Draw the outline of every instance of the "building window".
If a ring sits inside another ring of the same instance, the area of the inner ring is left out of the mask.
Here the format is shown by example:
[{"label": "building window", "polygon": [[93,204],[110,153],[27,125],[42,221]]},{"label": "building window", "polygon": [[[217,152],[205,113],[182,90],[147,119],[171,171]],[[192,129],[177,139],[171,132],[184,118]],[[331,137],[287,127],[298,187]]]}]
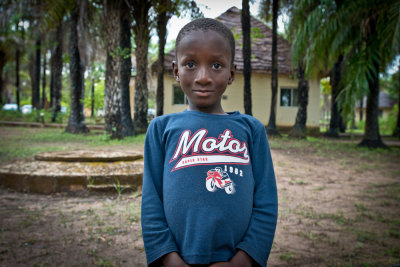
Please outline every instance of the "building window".
[{"label": "building window", "polygon": [[179,85],[173,85],[173,105],[184,105],[188,104],[187,98],[186,96]]},{"label": "building window", "polygon": [[295,88],[281,88],[280,101],[280,106],[286,107],[297,106],[298,106],[298,90]]}]

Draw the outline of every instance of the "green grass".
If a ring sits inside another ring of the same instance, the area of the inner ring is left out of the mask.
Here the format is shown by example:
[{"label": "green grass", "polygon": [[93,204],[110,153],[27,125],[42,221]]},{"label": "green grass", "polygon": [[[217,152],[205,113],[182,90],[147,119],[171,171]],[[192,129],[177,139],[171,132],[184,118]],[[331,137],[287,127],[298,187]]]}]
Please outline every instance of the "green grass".
[{"label": "green grass", "polygon": [[64,132],[64,129],[46,128],[5,127],[1,127],[0,132],[12,134],[5,135],[0,146],[0,161],[8,161],[16,159],[31,158],[37,153],[42,152],[69,150],[84,148],[104,148],[116,146],[121,146],[130,147],[134,146],[139,147],[143,147],[145,136],[144,134],[132,137],[127,137],[122,140],[111,139],[110,135],[96,132],[92,132],[88,134],[79,134],[77,135]]},{"label": "green grass", "polygon": [[[269,141],[271,149],[276,150],[282,150],[289,154],[314,154],[319,157],[330,159],[337,159],[339,154],[346,154],[346,162],[342,163],[343,168],[351,168],[355,162],[358,165],[363,162],[371,166],[369,168],[376,168],[376,165],[372,166],[371,162],[380,163],[387,161],[387,157],[400,157],[400,147],[392,147],[389,149],[371,149],[357,146],[358,142],[343,138],[337,140],[321,137],[315,137],[309,136],[305,139],[293,139],[284,135],[281,137],[270,137]],[[285,166],[279,162],[278,166],[283,167]]]},{"label": "green grass", "polygon": [[[42,109],[37,111],[33,111],[32,113],[28,114],[23,114],[19,112],[15,111],[5,111],[0,109],[0,121],[24,122],[33,122],[37,123],[38,122],[51,123],[53,114],[52,114],[51,110],[47,110]],[[85,124],[90,125],[100,124],[104,124],[104,118],[100,117],[85,117]],[[68,123],[68,118],[69,114],[65,113],[63,114],[59,113],[57,118],[56,123],[64,123],[64,124]]]},{"label": "green grass", "polygon": [[288,252],[283,253],[279,255],[279,258],[283,261],[289,262],[288,261],[296,254],[293,252],[288,251]]},{"label": "green grass", "polygon": [[317,221],[317,222],[321,220],[330,220],[339,225],[351,225],[355,222],[353,220],[345,217],[343,213],[340,209],[338,210],[334,213],[319,213],[315,211],[313,207],[300,205],[295,210],[291,210],[291,212],[297,215],[299,215],[305,218],[311,219]]},{"label": "green grass", "polygon": [[[8,111],[0,110],[0,121],[29,122],[41,122],[50,123],[52,119],[52,115],[53,115],[51,111],[41,110],[31,112],[33,113],[27,114],[23,114],[19,112],[15,111]],[[68,114],[59,114],[56,123],[67,123],[68,119]]]}]

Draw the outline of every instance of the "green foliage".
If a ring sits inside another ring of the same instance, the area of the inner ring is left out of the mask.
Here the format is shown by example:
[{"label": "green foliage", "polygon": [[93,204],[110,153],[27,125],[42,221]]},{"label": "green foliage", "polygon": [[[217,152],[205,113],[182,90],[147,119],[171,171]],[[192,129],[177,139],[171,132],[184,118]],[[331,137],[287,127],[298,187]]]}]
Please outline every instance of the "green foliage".
[{"label": "green foliage", "polygon": [[[304,57],[306,65],[306,72],[308,76],[326,68],[331,69],[340,54],[345,55],[345,64],[341,84],[344,88],[339,97],[339,104],[342,108],[344,114],[350,115],[354,108],[355,101],[368,93],[368,79],[377,75],[375,68],[376,64],[380,65],[380,70],[385,69],[387,65],[392,63],[397,53],[400,42],[400,2],[396,1],[390,2],[369,0],[355,1],[345,1],[337,5],[337,1],[321,1],[317,2],[306,0],[295,1],[290,29],[291,31],[293,62],[295,64]],[[370,32],[375,27],[378,34]]]},{"label": "green foliage", "polygon": [[[104,103],[104,93],[105,81],[103,80],[99,80],[101,81],[95,82],[94,99],[94,108],[95,112],[100,109],[103,109]],[[84,105],[87,109],[91,107],[92,96],[91,85],[92,87],[92,82],[90,79],[86,79],[86,84],[85,82],[86,88],[86,92],[84,101]]]},{"label": "green foliage", "polygon": [[113,186],[116,191],[118,195],[118,198],[117,199],[119,200],[123,192],[124,191],[129,188],[125,187],[123,187],[120,183],[119,179],[117,178],[115,178],[115,183],[113,183]]},{"label": "green foliage", "polygon": [[321,78],[320,85],[320,90],[322,94],[329,95],[331,94],[332,87],[331,86],[329,78],[323,78],[322,80]]},{"label": "green foliage", "polygon": [[[392,135],[393,132],[396,126],[398,110],[398,108],[397,103],[385,118],[381,117],[379,119],[379,123],[380,133],[384,135]],[[358,130],[359,130],[364,133],[365,126],[365,122],[363,119],[362,121],[358,121],[356,125]]]},{"label": "green foliage", "polygon": [[380,86],[381,90],[387,93],[388,93],[390,98],[396,101],[398,101],[398,91],[400,90],[399,85],[399,80],[400,70],[392,75],[384,75],[381,77],[380,78]]},{"label": "green foliage", "polygon": [[148,108],[155,108],[155,100],[154,99],[149,97],[148,100]]},{"label": "green foliage", "polygon": [[253,42],[257,42],[257,39],[261,39],[265,37],[264,36],[261,32],[260,28],[256,27],[252,27],[251,30],[250,37],[252,41]]},{"label": "green foliage", "polygon": [[398,105],[396,104],[390,112],[386,118],[379,118],[379,127],[382,134],[384,134],[391,135],[393,132],[396,126],[398,110]]},{"label": "green foliage", "polygon": [[148,59],[150,64],[155,63],[153,62],[157,61],[158,57],[159,43],[154,41],[151,39],[150,38],[148,53]]},{"label": "green foliage", "polygon": [[[256,27],[252,27],[251,30],[250,35],[251,43],[256,42],[260,39],[264,38],[264,36],[261,32],[260,28]],[[242,38],[242,31],[240,30],[239,32],[235,32],[236,28],[237,27],[232,27],[231,30],[233,34],[235,41],[237,44],[239,43],[241,38]],[[243,47],[243,43],[241,43],[241,47]]]},{"label": "green foliage", "polygon": [[120,46],[118,46],[113,50],[115,51],[110,51],[110,55],[115,58],[121,57],[121,58],[125,59],[130,58],[131,54],[130,53],[131,51],[127,48],[122,49]]}]

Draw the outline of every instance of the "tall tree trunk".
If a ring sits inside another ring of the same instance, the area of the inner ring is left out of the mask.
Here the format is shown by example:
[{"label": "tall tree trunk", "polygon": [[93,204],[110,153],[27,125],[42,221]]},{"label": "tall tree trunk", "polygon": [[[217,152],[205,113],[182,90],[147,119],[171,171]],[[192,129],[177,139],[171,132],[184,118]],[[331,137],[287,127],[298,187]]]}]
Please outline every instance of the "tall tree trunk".
[{"label": "tall tree trunk", "polygon": [[278,0],[273,0],[273,10],[272,8],[273,16],[272,41],[272,63],[271,86],[271,92],[272,90],[271,103],[270,116],[267,128],[268,135],[280,135],[277,129],[276,124],[276,117],[277,101],[278,79],[277,53],[277,28],[278,10],[279,6]]},{"label": "tall tree trunk", "polygon": [[168,17],[167,14],[167,6],[171,5],[171,0],[163,0],[160,4],[166,9],[159,13],[157,19],[157,33],[159,38],[158,57],[158,64],[157,73],[158,77],[157,81],[156,100],[156,105],[157,109],[156,111],[156,115],[159,116],[163,115],[164,101],[164,62],[165,56],[164,51],[166,42],[167,28]]},{"label": "tall tree trunk", "polygon": [[397,121],[395,129],[393,133],[393,136],[400,138],[400,61],[399,59],[399,63],[398,80],[398,100],[397,107],[398,105]]},{"label": "tall tree trunk", "polygon": [[94,118],[95,112],[95,82],[93,77],[91,80],[91,118]]},{"label": "tall tree trunk", "polygon": [[377,46],[377,38],[378,33],[376,27],[376,16],[369,20],[369,27],[370,31],[366,40],[366,44],[370,51],[375,54],[373,58],[373,69],[369,70],[369,75],[367,75],[368,84],[369,92],[367,99],[366,116],[364,135],[362,140],[359,145],[373,148],[382,147],[386,147],[384,143],[382,142],[379,130],[379,119],[378,121],[379,113],[379,78],[380,60],[379,49]]},{"label": "tall tree trunk", "polygon": [[105,125],[107,133],[111,134],[111,139],[122,139],[123,137],[122,133],[121,110],[121,91],[120,70],[122,53],[120,45],[120,30],[121,32],[120,17],[121,1],[106,0],[104,4],[104,18],[107,37],[106,47],[107,51],[106,66],[105,89],[105,97],[104,101],[105,105]]},{"label": "tall tree trunk", "polygon": [[17,46],[16,52],[16,56],[15,61],[16,59],[16,70],[15,68],[16,74],[16,98],[18,109],[18,111],[22,111],[20,109],[20,77],[19,73],[20,65],[20,51],[18,47]]},{"label": "tall tree trunk", "polygon": [[79,18],[79,9],[78,4],[75,3],[75,7],[73,9],[71,13],[70,30],[70,66],[71,88],[71,101],[70,114],[66,131],[67,132],[75,134],[81,133],[85,133],[90,132],[84,122],[83,106],[84,102],[84,79],[83,75],[84,71],[80,56],[78,45],[78,29],[77,29]]},{"label": "tall tree trunk", "polygon": [[4,51],[0,50],[0,103],[1,105],[5,103],[3,97],[4,92],[3,77],[3,71],[6,61],[6,53]]},{"label": "tall tree trunk", "polygon": [[28,69],[30,78],[31,92],[31,100],[32,108],[34,108],[33,102],[34,102],[35,81],[35,50],[31,50],[33,51],[26,51],[28,52],[29,60]]},{"label": "tall tree trunk", "polygon": [[339,55],[338,59],[337,60],[334,65],[332,72],[330,81],[331,85],[331,115],[329,128],[325,135],[327,137],[339,138],[339,132],[341,120],[337,103],[337,98],[342,88],[339,85],[342,76],[343,58],[344,60],[343,55]]},{"label": "tall tree trunk", "polygon": [[249,0],[243,0],[242,3],[241,22],[242,26],[243,40],[243,48],[242,50],[244,66],[243,72],[244,76],[244,109],[246,114],[252,115],[252,104],[251,81],[251,45],[250,34],[251,30],[250,17],[249,4]]},{"label": "tall tree trunk", "polygon": [[51,106],[53,114],[52,117],[52,122],[56,122],[58,114],[61,110],[62,85],[62,74],[63,64],[62,60],[63,48],[63,24],[62,19],[58,25],[56,31],[56,45],[52,52],[51,61],[51,79],[50,83],[51,101]]},{"label": "tall tree trunk", "polygon": [[36,110],[40,109],[40,85],[41,61],[41,43],[40,34],[38,38],[36,41],[36,45],[35,49],[36,53],[35,61],[34,78],[34,85],[32,95],[32,107],[38,109]]},{"label": "tall tree trunk", "polygon": [[131,136],[134,134],[133,123],[131,115],[130,95],[130,91],[131,65],[131,26],[132,20],[131,15],[129,9],[124,1],[122,2],[123,7],[121,10],[120,22],[121,26],[120,43],[121,48],[124,53],[122,59],[120,68],[121,86],[121,112],[122,134],[125,138],[125,136]]},{"label": "tall tree trunk", "polygon": [[363,116],[364,102],[364,96],[361,96],[360,101],[360,107],[359,116],[359,120],[361,121],[363,120]]},{"label": "tall tree trunk", "polygon": [[45,108],[47,100],[46,93],[46,66],[47,62],[46,58],[47,54],[45,49],[43,59],[43,66],[42,83],[42,96],[41,107],[42,109]]},{"label": "tall tree trunk", "polygon": [[298,67],[297,75],[299,80],[298,83],[298,109],[295,123],[293,127],[289,133],[289,136],[301,138],[305,138],[306,136],[307,107],[308,103],[308,99],[309,85],[308,80],[305,79],[305,71],[302,62],[299,62]]},{"label": "tall tree trunk", "polygon": [[135,24],[133,28],[135,33],[136,53],[136,66],[137,70],[135,84],[134,109],[134,128],[136,134],[145,133],[148,125],[147,117],[148,107],[148,92],[147,81],[148,49],[150,34],[149,19],[149,15],[148,13],[151,5],[150,1],[144,0],[133,1],[133,11],[135,22]]}]

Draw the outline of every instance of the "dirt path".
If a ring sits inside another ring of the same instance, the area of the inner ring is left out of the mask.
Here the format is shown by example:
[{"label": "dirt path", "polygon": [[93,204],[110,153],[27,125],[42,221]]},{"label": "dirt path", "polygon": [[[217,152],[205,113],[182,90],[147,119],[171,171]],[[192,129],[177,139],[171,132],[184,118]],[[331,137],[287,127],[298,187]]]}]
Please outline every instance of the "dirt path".
[{"label": "dirt path", "polygon": [[[388,266],[400,263],[400,153],[384,152],[374,153],[367,150],[342,150],[328,144],[326,148],[320,144],[288,142],[277,140],[272,146],[272,151],[278,185],[279,201],[279,217],[276,237],[270,257],[269,266],[364,266],[368,264],[372,266]],[[116,192],[104,193],[57,194],[49,196],[11,192],[3,188],[0,192],[0,266],[144,266],[145,260],[140,225],[140,192],[124,194],[118,201]]]},{"label": "dirt path", "polygon": [[0,249],[0,266],[145,266],[145,258],[140,226],[140,194],[136,193],[123,196],[120,200],[116,199],[115,194],[84,193],[79,195],[69,196],[65,194],[59,194],[50,196],[15,193],[9,192],[3,189],[0,193],[0,216],[1,220]]},{"label": "dirt path", "polygon": [[272,266],[281,266],[286,264],[290,266],[340,266],[347,265],[364,266],[368,263],[372,266],[386,266],[400,262],[400,162],[399,157],[393,158],[383,155],[376,159],[371,158],[368,151],[353,153],[324,152],[320,150],[302,150],[294,148],[285,150],[272,150],[277,179],[279,196],[279,217],[276,237],[269,263]]}]

